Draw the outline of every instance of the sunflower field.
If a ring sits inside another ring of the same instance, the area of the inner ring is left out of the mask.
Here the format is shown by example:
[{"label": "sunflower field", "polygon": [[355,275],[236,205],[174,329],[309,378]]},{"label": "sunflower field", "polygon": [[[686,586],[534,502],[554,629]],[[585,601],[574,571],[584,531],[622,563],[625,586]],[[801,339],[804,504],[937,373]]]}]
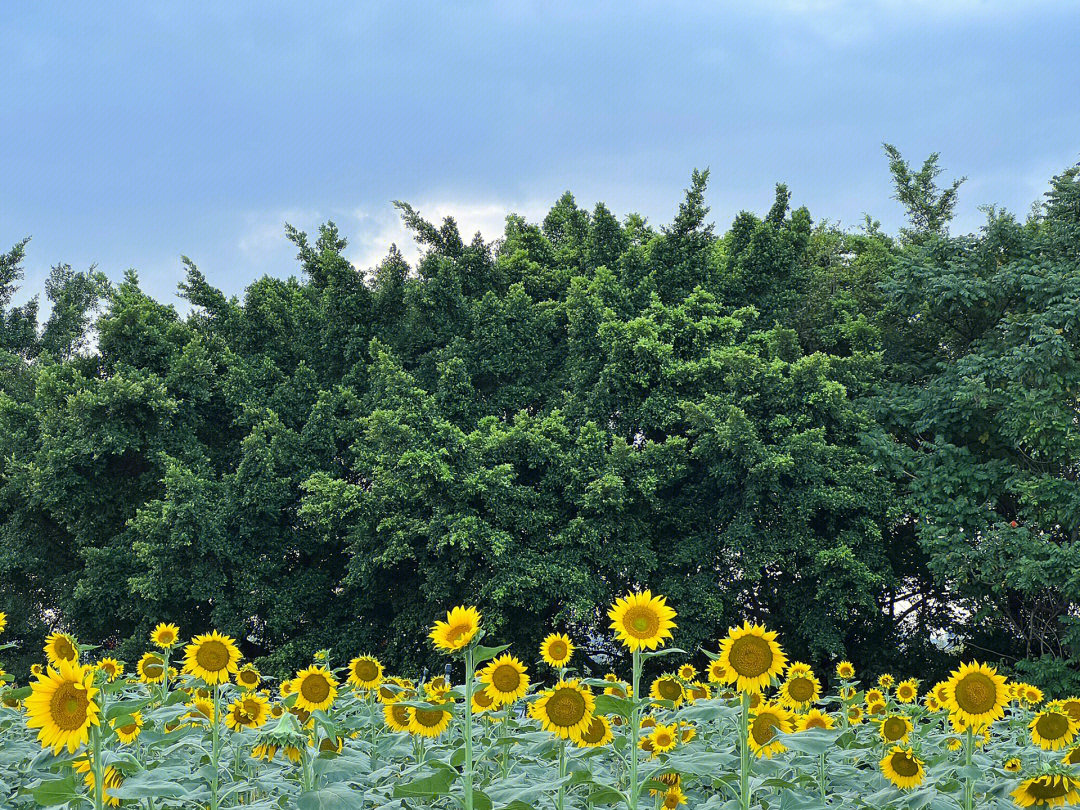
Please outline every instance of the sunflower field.
[{"label": "sunflower field", "polygon": [[[866,684],[847,660],[835,664],[836,693],[826,694],[810,666],[787,658],[774,632],[750,622],[729,629],[714,648],[691,653],[673,646],[676,613],[665,598],[646,591],[626,594],[606,611],[615,637],[625,652],[602,679],[578,676],[574,639],[552,631],[535,655],[517,656],[504,645],[486,646],[482,617],[476,607],[456,606],[432,626],[428,640],[452,661],[445,674],[415,678],[392,676],[372,655],[340,660],[324,649],[291,678],[273,679],[243,660],[235,639],[214,631],[183,640],[178,626],[162,622],[151,632],[151,648],[131,667],[61,632],[50,634],[30,684],[21,687],[0,669],[0,807],[263,808],[459,808],[467,810],[550,808],[713,808],[717,810],[855,808],[950,808],[1063,807],[1080,803],[1080,698],[1047,702],[1038,687],[1008,679],[987,665],[969,661],[937,685],[885,675]],[[642,670],[668,663],[646,682]],[[702,672],[690,660],[708,661]]]}]

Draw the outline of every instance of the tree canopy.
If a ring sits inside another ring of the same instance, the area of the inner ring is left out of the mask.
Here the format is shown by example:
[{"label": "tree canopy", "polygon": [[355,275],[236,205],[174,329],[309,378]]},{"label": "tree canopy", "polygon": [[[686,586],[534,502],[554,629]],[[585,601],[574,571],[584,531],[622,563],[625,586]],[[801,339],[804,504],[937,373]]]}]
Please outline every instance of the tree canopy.
[{"label": "tree canopy", "polygon": [[465,239],[452,217],[433,224],[406,203],[396,204],[423,252],[413,267],[396,248],[370,272],[349,263],[346,240],[331,221],[312,236],[286,225],[302,272],[296,277],[263,276],[237,298],[224,295],[185,257],[184,312],[149,298],[133,272],[113,284],[95,269],[54,268],[45,290],[52,314],[40,325],[36,300],[14,307],[26,241],[0,257],[0,602],[27,667],[48,628],[66,629],[134,658],[157,620],[231,632],[269,670],[283,671],[323,647],[376,654],[406,672],[434,663],[424,629],[454,602],[476,602],[494,634],[528,659],[550,629],[570,630],[597,654],[606,622],[598,608],[629,588],[650,587],[667,595],[679,612],[679,646],[713,645],[720,630],[747,617],[779,629],[795,657],[822,666],[845,656],[869,672],[890,669],[932,677],[966,654],[997,661],[1054,690],[1076,688],[1080,655],[1080,429],[1080,181],[1075,167],[1054,178],[1047,200],[1023,222],[992,208],[978,234],[952,237],[948,229],[960,182],[939,188],[937,154],[916,170],[887,146],[898,197],[910,222],[895,238],[870,219],[854,231],[811,218],[781,183],[765,216],[742,212],[722,235],[708,222],[707,171],[695,173],[671,224],[657,228],[635,213],[620,220],[601,203],[587,211],[567,192],[539,224],[509,213],[501,240]]}]

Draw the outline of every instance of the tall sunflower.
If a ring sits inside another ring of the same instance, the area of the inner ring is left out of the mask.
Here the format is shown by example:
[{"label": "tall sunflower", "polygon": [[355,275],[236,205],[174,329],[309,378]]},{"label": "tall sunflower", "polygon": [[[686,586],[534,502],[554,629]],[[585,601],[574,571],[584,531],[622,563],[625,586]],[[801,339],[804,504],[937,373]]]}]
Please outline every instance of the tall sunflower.
[{"label": "tall sunflower", "polygon": [[550,633],[541,643],[540,652],[542,659],[550,666],[557,669],[566,666],[572,657],[575,647],[568,634]]},{"label": "tall sunflower", "polygon": [[649,746],[648,748],[654,757],[659,754],[668,752],[674,750],[678,744],[680,737],[678,727],[674,724],[657,724],[652,730],[648,736]]},{"label": "tall sunflower", "polygon": [[526,694],[530,680],[527,674],[527,668],[515,657],[508,654],[503,654],[489,663],[480,673],[480,681],[486,685],[484,691],[497,703],[501,705],[511,704]]},{"label": "tall sunflower", "polygon": [[595,708],[595,698],[590,689],[582,685],[576,680],[563,680],[545,692],[531,705],[534,715],[540,722],[543,728],[561,738],[575,740],[581,733],[589,728]]},{"label": "tall sunflower", "polygon": [[446,731],[450,724],[452,713],[448,704],[430,704],[423,707],[408,707],[409,717],[409,732],[415,735],[431,738],[438,737]]},{"label": "tall sunflower", "polygon": [[743,626],[730,628],[727,637],[720,641],[720,655],[716,663],[720,665],[723,680],[746,692],[760,691],[783,672],[787,659],[776,640],[776,632],[767,630],[762,626],[744,622]]},{"label": "tall sunflower", "polygon": [[184,667],[185,672],[201,679],[209,685],[225,683],[237,672],[241,656],[234,639],[215,630],[208,634],[196,635],[184,649],[185,660]]},{"label": "tall sunflower", "polygon": [[429,636],[436,648],[448,652],[456,652],[466,647],[473,639],[479,630],[481,619],[481,615],[476,607],[457,606],[448,611],[446,621],[436,621],[430,632]]},{"label": "tall sunflower", "polygon": [[837,677],[843,680],[852,680],[855,676],[855,670],[853,664],[850,662],[845,660],[838,663],[835,670]]},{"label": "tall sunflower", "polygon": [[662,596],[653,596],[650,590],[641,592],[630,593],[623,597],[618,598],[607,614],[611,620],[610,626],[616,636],[630,651],[651,650],[661,646],[666,638],[672,638],[672,629],[676,627],[673,621],[677,614],[666,602],[666,598]]},{"label": "tall sunflower", "polygon": [[69,634],[61,632],[52,632],[46,639],[44,651],[49,664],[55,667],[62,661],[67,661],[73,663],[77,662],[79,657],[78,646],[74,637]]},{"label": "tall sunflower", "polygon": [[151,631],[150,638],[151,642],[161,649],[166,650],[172,649],[179,641],[180,637],[178,626],[174,624],[161,622]]},{"label": "tall sunflower", "polygon": [[798,671],[793,675],[789,672],[787,679],[780,686],[780,700],[786,706],[793,709],[803,709],[816,702],[820,697],[820,683],[811,671]]},{"label": "tall sunflower", "polygon": [[1080,726],[1065,710],[1059,700],[1049,704],[1032,719],[1029,725],[1032,740],[1044,750],[1053,751],[1059,750],[1070,744],[1076,736]]},{"label": "tall sunflower", "polygon": [[244,691],[256,690],[261,682],[261,675],[253,664],[247,663],[240,667],[235,675],[235,683]]},{"label": "tall sunflower", "polygon": [[880,767],[883,774],[892,784],[901,789],[909,789],[917,786],[923,782],[925,778],[924,762],[908,747],[895,746],[880,761]]},{"label": "tall sunflower", "polygon": [[292,689],[297,697],[294,705],[299,708],[310,712],[327,709],[333,702],[337,694],[337,681],[333,674],[325,667],[313,665],[297,673],[292,682]]},{"label": "tall sunflower", "polygon": [[911,722],[905,715],[894,714],[886,717],[879,723],[879,732],[883,741],[887,743],[893,743],[906,742],[908,737],[913,730],[913,726]]},{"label": "tall sunflower", "polygon": [[144,723],[141,712],[135,711],[129,718],[125,718],[129,721],[121,725],[115,723],[121,718],[115,718],[112,723],[115,732],[122,743],[128,744],[137,739],[143,727]]},{"label": "tall sunflower", "polygon": [[653,679],[650,689],[650,698],[669,701],[677,708],[685,699],[685,691],[683,686],[677,678],[670,674],[663,674]]},{"label": "tall sunflower", "polygon": [[369,690],[378,687],[382,680],[384,672],[382,664],[374,657],[367,655],[363,655],[353,658],[349,663],[349,671],[348,682],[358,689]]},{"label": "tall sunflower", "polygon": [[257,692],[246,692],[230,703],[226,710],[225,719],[226,726],[234,731],[246,728],[258,728],[267,722],[269,713],[268,701],[265,696]]},{"label": "tall sunflower", "polygon": [[776,754],[786,750],[786,746],[777,739],[777,733],[789,733],[793,732],[792,715],[782,705],[771,703],[764,703],[750,713],[749,733],[748,737],[751,748],[757,757],[770,758]]},{"label": "tall sunflower", "polygon": [[958,725],[964,726],[981,727],[1003,716],[1004,708],[1009,699],[1005,676],[997,674],[996,668],[974,662],[961,665],[946,682],[944,691],[945,699],[944,704]]},{"label": "tall sunflower", "polygon": [[123,674],[125,668],[123,663],[112,657],[107,657],[102,659],[96,664],[96,668],[105,673],[106,677],[109,682],[113,682]]},{"label": "tall sunflower", "polygon": [[90,725],[100,725],[99,708],[95,698],[99,690],[94,687],[94,669],[62,659],[35,680],[31,687],[31,694],[25,701],[28,727],[39,729],[37,737],[43,747],[51,747],[55,755],[65,747],[70,754],[88,741]]},{"label": "tall sunflower", "polygon": [[1047,773],[1023,781],[1011,794],[1014,801],[1019,807],[1055,807],[1075,804],[1080,802],[1080,780],[1068,773]]},{"label": "tall sunflower", "polygon": [[912,678],[900,682],[896,687],[895,696],[898,703],[905,704],[914,703],[918,698],[918,680]]}]

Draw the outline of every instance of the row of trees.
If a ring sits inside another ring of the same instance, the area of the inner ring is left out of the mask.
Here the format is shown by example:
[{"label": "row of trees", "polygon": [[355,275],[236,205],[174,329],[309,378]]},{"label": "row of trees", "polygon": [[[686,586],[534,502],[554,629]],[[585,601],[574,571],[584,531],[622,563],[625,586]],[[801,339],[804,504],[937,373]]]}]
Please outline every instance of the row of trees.
[{"label": "row of trees", "polygon": [[603,621],[596,608],[638,583],[664,592],[678,608],[680,646],[712,645],[718,631],[745,616],[780,630],[793,655],[822,666],[844,655],[868,672],[941,673],[963,651],[1000,662],[1057,690],[1078,690],[1080,573],[1077,395],[1080,390],[1080,184],[1075,167],[1054,178],[1047,200],[1024,222],[993,209],[979,234],[954,238],[947,232],[959,183],[939,188],[936,154],[915,171],[889,147],[890,167],[911,226],[890,237],[868,218],[861,230],[844,230],[791,207],[783,184],[764,217],[742,212],[722,236],[707,223],[706,172],[696,172],[672,224],[657,229],[635,214],[620,221],[602,204],[585,211],[566,193],[539,225],[510,214],[502,240],[465,242],[452,218],[433,224],[403,203],[400,212],[424,251],[414,268],[395,249],[367,275],[345,259],[346,242],[331,222],[313,238],[288,226],[303,277],[261,277],[238,299],[224,296],[185,258],[187,315],[147,297],[133,272],[114,285],[97,272],[55,267],[46,289],[52,313],[40,327],[35,303],[13,307],[25,242],[0,258],[0,606],[21,646],[17,672],[36,659],[47,628],[67,629],[134,659],[156,620],[232,632],[269,670],[285,670],[321,647],[378,654],[396,669],[414,671],[432,660],[423,632],[435,615],[461,599],[477,602],[494,634],[525,655],[554,627],[588,638]]}]

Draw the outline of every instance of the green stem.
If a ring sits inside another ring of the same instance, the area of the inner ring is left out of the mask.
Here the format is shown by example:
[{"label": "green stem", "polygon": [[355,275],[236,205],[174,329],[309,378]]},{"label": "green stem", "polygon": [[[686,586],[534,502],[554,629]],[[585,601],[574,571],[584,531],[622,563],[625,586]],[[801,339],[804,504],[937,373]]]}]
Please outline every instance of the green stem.
[{"label": "green stem", "polygon": [[472,738],[472,709],[473,683],[475,675],[475,649],[470,645],[465,651],[465,676],[464,737],[465,755],[464,772],[465,810],[473,810],[473,761]]},{"label": "green stem", "polygon": [[638,804],[638,771],[640,724],[640,684],[642,665],[641,654],[638,649],[632,652],[632,698],[633,702],[630,721],[631,743],[630,762],[629,797],[628,805],[630,810],[637,810]]},{"label": "green stem", "polygon": [[377,718],[377,711],[376,690],[370,690],[368,694],[370,721],[370,741],[371,745],[370,760],[370,769],[373,773],[377,768],[378,759],[377,742],[377,733],[378,729]]},{"label": "green stem", "polygon": [[819,757],[819,790],[820,800],[823,807],[826,807],[826,792],[827,788],[826,783],[826,754],[823,750]]},{"label": "green stem", "polygon": [[[103,754],[101,742],[101,725],[91,725],[91,739],[92,759],[91,766],[94,777],[94,804],[95,810],[104,810],[104,777]],[[100,714],[104,715],[104,705]]]},{"label": "green stem", "polygon": [[740,807],[744,810],[749,810],[751,797],[749,784],[750,762],[749,739],[749,723],[750,695],[746,692],[741,692],[740,733],[739,742],[740,764]]},{"label": "green stem", "polygon": [[567,768],[566,743],[565,739],[560,739],[559,750],[559,783],[557,799],[557,810],[564,810],[565,789],[564,782]]},{"label": "green stem", "polygon": [[218,792],[219,788],[220,732],[219,728],[220,718],[220,684],[213,684],[213,716],[211,720],[212,746],[211,762],[212,766],[211,787],[211,799],[210,810],[218,810],[219,806]]},{"label": "green stem", "polygon": [[[965,810],[973,810],[974,804],[974,783],[972,777],[968,776],[965,778],[964,801],[964,806]],[[968,726],[965,739],[965,766],[971,766],[973,757],[974,737],[973,727]]]}]

